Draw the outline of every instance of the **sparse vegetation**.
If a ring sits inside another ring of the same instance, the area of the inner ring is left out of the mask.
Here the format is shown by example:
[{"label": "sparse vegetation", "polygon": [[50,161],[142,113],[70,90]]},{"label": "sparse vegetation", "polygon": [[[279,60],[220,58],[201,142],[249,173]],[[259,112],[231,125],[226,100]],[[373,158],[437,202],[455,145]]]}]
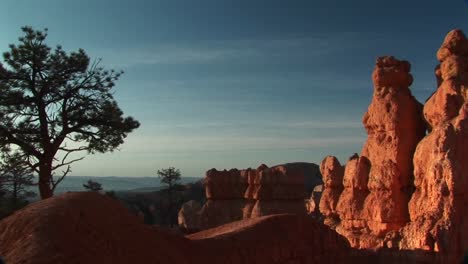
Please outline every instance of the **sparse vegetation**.
[{"label": "sparse vegetation", "polygon": [[2,161],[0,165],[0,216],[5,216],[23,207],[28,204],[28,198],[34,197],[35,193],[30,190],[30,187],[34,185],[34,176],[30,168],[19,158],[17,153],[4,153],[2,156]]},{"label": "sparse vegetation", "polygon": [[83,184],[83,186],[86,190],[91,191],[98,192],[102,190],[103,190],[102,186],[103,185],[98,182],[92,180],[88,180],[87,183]]},{"label": "sparse vegetation", "polygon": [[157,170],[157,174],[160,179],[161,183],[167,186],[163,191],[167,194],[167,209],[168,225],[173,226],[176,222],[176,213],[177,215],[176,208],[178,202],[177,191],[182,190],[183,186],[179,184],[181,175],[180,170],[173,167]]}]

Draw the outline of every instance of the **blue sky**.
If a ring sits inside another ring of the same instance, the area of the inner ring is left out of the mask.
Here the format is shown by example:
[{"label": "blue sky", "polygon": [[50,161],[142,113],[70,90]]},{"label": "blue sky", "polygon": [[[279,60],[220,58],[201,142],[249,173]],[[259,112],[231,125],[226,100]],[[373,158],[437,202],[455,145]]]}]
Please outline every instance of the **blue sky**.
[{"label": "blue sky", "polygon": [[55,0],[3,0],[0,12],[0,51],[7,51],[7,44],[16,42],[21,26],[30,25],[38,29],[47,27],[49,31],[48,43],[52,46],[60,44],[67,50],[85,49],[92,58],[102,58],[105,66],[126,71],[114,90],[117,100],[126,114],[133,116],[141,122],[141,127],[129,136],[120,151],[90,156],[73,166],[73,175],[96,176],[152,176],[158,168],[173,166],[181,169],[183,176],[203,176],[205,171],[214,167],[220,169],[255,167],[262,163],[272,165],[287,162],[302,161],[319,163],[328,154],[336,155],[343,162],[355,152],[359,153],[366,136],[361,124],[361,118],[370,103],[372,92],[371,75],[377,56],[390,55],[411,61],[414,80],[411,90],[422,103],[436,88],[433,71],[436,64],[435,54],[447,32],[457,27],[468,33],[468,3],[462,0],[440,1],[386,1],[364,0],[350,1],[220,0],[190,1],[175,0],[159,1],[87,0],[77,1]]}]

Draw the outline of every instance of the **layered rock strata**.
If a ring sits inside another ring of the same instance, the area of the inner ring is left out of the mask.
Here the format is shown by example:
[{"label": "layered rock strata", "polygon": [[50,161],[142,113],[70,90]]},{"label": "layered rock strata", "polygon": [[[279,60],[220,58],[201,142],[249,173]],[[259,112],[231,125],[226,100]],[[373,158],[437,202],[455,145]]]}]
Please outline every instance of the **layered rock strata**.
[{"label": "layered rock strata", "polygon": [[298,168],[280,165],[270,168],[265,168],[261,170],[257,169],[254,181],[254,193],[246,192],[245,199],[253,199],[255,203],[252,209],[250,216],[252,218],[268,215],[284,213],[293,213],[304,214],[306,210],[304,201],[305,197],[305,177],[303,172]]},{"label": "layered rock strata", "polygon": [[246,203],[244,198],[244,194],[248,186],[247,179],[245,173],[236,169],[220,171],[212,169],[206,172],[205,183],[205,190],[207,201],[203,206],[200,213],[200,225],[199,230],[205,229],[231,222],[243,219],[243,209]]}]

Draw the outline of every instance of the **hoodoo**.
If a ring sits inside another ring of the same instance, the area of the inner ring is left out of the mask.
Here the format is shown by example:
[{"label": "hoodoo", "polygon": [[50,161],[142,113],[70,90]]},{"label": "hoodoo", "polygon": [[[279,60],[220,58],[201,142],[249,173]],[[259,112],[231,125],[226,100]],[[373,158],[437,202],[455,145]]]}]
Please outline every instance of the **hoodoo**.
[{"label": "hoodoo", "polygon": [[455,263],[468,249],[468,211],[466,207],[468,203],[468,104],[468,41],[463,33],[459,30],[452,30],[446,37],[436,56],[441,64],[435,68],[439,86],[436,91],[427,101],[424,107],[424,116],[430,127],[430,132],[418,145],[414,157],[414,179],[415,191],[409,204],[409,212],[411,223],[401,231],[402,235],[401,247],[411,249],[423,249],[437,251],[444,255],[448,256],[447,263]]}]

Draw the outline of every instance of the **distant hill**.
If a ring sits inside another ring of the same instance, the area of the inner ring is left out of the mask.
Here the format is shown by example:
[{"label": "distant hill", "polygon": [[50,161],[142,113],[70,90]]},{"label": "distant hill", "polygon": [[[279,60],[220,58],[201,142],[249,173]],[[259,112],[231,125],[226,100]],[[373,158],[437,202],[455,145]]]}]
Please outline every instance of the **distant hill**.
[{"label": "distant hill", "polygon": [[[67,176],[57,187],[54,194],[58,194],[70,191],[85,191],[83,184],[90,180],[92,180],[101,183],[104,190],[107,191],[116,191],[139,192],[143,192],[156,191],[160,190],[162,186],[158,177],[127,177],[105,176]],[[201,177],[181,177],[181,184],[191,183],[201,179]],[[31,189],[37,193],[38,191],[36,186]]]}]

